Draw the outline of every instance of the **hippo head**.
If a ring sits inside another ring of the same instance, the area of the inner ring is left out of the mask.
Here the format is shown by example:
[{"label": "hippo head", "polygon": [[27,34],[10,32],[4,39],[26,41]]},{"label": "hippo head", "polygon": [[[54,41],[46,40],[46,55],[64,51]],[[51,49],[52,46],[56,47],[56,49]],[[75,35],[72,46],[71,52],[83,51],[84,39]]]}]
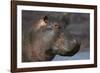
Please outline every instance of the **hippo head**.
[{"label": "hippo head", "polygon": [[[67,56],[72,56],[78,52],[80,48],[80,43],[78,39],[74,38],[70,32],[63,27],[68,27],[66,25],[61,23],[61,22],[58,21],[60,20],[56,20],[56,23],[55,21],[52,17],[51,21],[49,20],[48,22],[48,17],[45,17],[44,21],[48,23],[47,28],[46,27],[47,31],[49,31],[50,32],[55,30],[57,30],[55,31],[59,33],[54,35],[57,35],[55,39],[54,40],[54,41],[49,50],[49,53],[55,55],[58,54],[56,55]],[[68,23],[67,24],[68,26]],[[49,34],[50,36],[50,33]],[[51,53],[50,52],[51,50]]]},{"label": "hippo head", "polygon": [[[49,61],[53,59],[57,54],[63,56],[72,56],[76,53],[77,53],[80,47],[80,44],[78,40],[74,38],[73,37],[67,30],[63,30],[66,28],[62,28],[66,26],[62,23],[63,22],[59,20],[54,18],[48,18],[48,16],[44,16],[40,18],[36,24],[36,26],[34,23],[34,26],[35,28],[32,27],[32,29],[29,34],[27,38],[28,39],[27,43],[26,40],[24,43],[26,44],[22,45],[26,47],[24,48],[23,49],[23,58],[25,55],[25,59],[27,59],[22,61],[26,62],[27,60],[30,61]],[[66,24],[67,26],[67,23]]]}]

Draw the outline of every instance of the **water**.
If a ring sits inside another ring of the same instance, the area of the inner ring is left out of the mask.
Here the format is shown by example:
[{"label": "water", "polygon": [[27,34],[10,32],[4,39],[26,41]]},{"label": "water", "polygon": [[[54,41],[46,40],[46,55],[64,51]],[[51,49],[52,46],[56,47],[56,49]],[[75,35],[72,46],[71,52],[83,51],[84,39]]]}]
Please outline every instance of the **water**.
[{"label": "water", "polygon": [[56,55],[54,59],[53,60],[53,61],[57,61],[70,60],[85,60],[90,59],[90,52],[89,51],[85,51],[83,52],[79,52],[73,56],[67,57],[69,56],[62,56]]}]

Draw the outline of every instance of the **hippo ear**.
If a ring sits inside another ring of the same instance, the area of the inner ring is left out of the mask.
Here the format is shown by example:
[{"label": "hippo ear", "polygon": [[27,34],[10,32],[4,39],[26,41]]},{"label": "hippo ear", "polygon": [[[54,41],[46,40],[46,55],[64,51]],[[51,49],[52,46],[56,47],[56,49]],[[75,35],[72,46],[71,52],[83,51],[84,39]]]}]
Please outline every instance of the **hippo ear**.
[{"label": "hippo ear", "polygon": [[65,24],[64,25],[63,24],[64,28],[68,26],[69,25],[71,21],[70,14],[64,14],[64,15],[61,20],[63,20],[61,21]]},{"label": "hippo ear", "polygon": [[45,23],[48,23],[48,16],[44,16],[43,19]]}]

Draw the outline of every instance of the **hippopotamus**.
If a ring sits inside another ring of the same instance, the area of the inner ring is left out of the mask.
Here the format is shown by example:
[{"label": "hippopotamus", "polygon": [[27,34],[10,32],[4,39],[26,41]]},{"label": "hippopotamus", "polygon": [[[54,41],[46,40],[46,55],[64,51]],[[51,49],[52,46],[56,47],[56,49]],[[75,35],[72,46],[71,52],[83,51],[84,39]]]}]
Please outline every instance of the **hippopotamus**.
[{"label": "hippopotamus", "polygon": [[69,25],[65,24],[64,24],[57,20],[51,20],[47,17],[49,16],[41,16],[36,22],[32,24],[32,26],[29,31],[29,32],[26,36],[22,38],[22,62],[32,62],[49,61],[53,60],[53,59],[56,55],[67,56],[72,56],[78,52],[80,48],[80,42],[71,35],[71,33],[66,30],[65,32],[64,27],[66,27]]}]

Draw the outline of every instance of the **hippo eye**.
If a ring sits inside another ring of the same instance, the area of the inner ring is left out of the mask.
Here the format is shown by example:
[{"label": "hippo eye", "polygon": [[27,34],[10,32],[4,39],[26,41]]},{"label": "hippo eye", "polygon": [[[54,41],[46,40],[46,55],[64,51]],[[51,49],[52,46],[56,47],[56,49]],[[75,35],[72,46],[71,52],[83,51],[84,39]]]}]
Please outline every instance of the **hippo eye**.
[{"label": "hippo eye", "polygon": [[55,28],[60,28],[58,29],[62,28],[57,24],[54,25]]},{"label": "hippo eye", "polygon": [[59,27],[56,25],[54,25],[54,27]]},{"label": "hippo eye", "polygon": [[59,25],[55,24],[55,27]]}]

